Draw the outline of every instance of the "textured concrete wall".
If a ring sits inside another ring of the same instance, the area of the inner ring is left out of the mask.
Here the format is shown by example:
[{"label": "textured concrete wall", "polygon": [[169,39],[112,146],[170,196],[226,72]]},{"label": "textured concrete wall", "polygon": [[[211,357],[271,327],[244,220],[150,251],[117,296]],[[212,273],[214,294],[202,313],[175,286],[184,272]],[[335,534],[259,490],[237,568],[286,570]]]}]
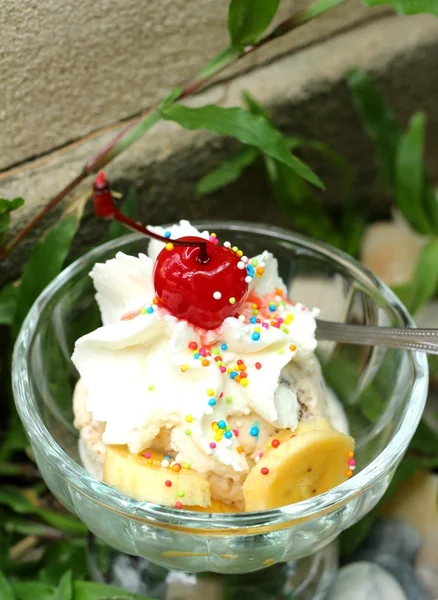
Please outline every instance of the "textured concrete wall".
[{"label": "textured concrete wall", "polygon": [[[100,128],[138,113],[142,108],[159,99],[170,89],[192,73],[227,45],[226,17],[228,0],[52,0],[0,0],[0,66],[1,82],[0,105],[0,170],[50,151]],[[254,55],[239,66],[237,70],[245,69],[285,52],[324,38],[339,30],[376,15],[380,12],[363,7],[358,0],[350,0],[335,10]],[[309,0],[282,0],[278,19],[307,4]]]},{"label": "textured concrete wall", "polygon": [[[424,16],[405,18],[391,16],[333,37],[323,45],[314,45],[212,88],[195,99],[195,103],[215,102],[225,105],[234,105],[239,102],[241,89],[246,89],[273,112],[276,120],[284,130],[302,134],[329,142],[333,147],[347,156],[357,177],[358,190],[368,205],[379,212],[381,200],[377,194],[372,148],[361,128],[352,107],[344,77],[352,67],[361,67],[373,73],[401,121],[405,123],[412,112],[421,108],[428,112],[428,156],[433,177],[438,179],[438,111],[436,101],[438,94],[438,20]],[[223,191],[203,199],[195,198],[193,192],[196,182],[227,155],[235,144],[230,139],[214,137],[204,132],[187,132],[170,123],[161,123],[109,166],[106,171],[116,187],[123,190],[134,184],[140,194],[142,218],[145,222],[161,223],[179,218],[246,218],[285,225],[285,220],[272,200],[262,169],[256,166],[246,173],[243,180]],[[19,194],[26,197],[26,206],[14,216],[14,228],[19,227],[56,192],[78,173],[83,163],[115,133],[117,129],[77,143],[0,175],[0,196],[12,197]],[[335,171],[312,157],[312,164],[327,183],[328,189],[325,198],[334,205],[338,201],[339,181]],[[33,241],[36,231],[11,258],[0,266],[0,280],[18,272],[27,250]],[[87,212],[77,245],[83,246],[100,238],[103,226]],[[73,197],[79,202],[89,197],[89,181]]]}]

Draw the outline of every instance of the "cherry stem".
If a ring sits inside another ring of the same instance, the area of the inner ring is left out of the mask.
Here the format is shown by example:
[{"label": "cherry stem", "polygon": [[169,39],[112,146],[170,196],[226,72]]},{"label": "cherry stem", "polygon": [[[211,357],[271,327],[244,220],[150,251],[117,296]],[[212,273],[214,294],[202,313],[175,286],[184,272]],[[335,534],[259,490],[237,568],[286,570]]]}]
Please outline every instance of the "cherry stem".
[{"label": "cherry stem", "polygon": [[96,215],[108,220],[115,220],[119,222],[129,229],[136,231],[166,244],[170,243],[175,246],[194,247],[198,247],[200,251],[196,259],[201,264],[206,264],[210,259],[207,250],[207,242],[203,241],[183,241],[160,235],[152,231],[140,223],[134,221],[122,213],[116,206],[109,186],[103,171],[100,171],[96,177],[93,186],[93,197]]},{"label": "cherry stem", "polygon": [[[81,172],[57,194],[13,237],[11,241],[0,249],[0,261],[6,258],[36,226],[44,216],[50,212],[90,174],[96,173],[143,135],[160,119],[159,111],[148,108],[94,155],[83,167]],[[253,44],[247,46],[241,50],[229,49],[217,56],[192,78],[181,86],[180,95],[174,101],[196,94],[207,83],[226,68],[274,40],[279,38],[316,17],[342,3],[345,0],[331,0],[321,8],[321,3],[317,0],[308,7],[294,14],[278,24],[270,33]]]}]

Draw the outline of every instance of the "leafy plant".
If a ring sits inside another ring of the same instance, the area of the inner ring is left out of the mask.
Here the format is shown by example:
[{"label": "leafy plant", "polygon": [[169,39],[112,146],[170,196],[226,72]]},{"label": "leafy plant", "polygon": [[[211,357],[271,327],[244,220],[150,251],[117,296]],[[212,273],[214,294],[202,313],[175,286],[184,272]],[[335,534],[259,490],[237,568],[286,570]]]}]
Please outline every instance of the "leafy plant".
[{"label": "leafy plant", "polygon": [[24,198],[16,198],[12,200],[8,200],[0,197],[0,246],[4,243],[10,224],[10,213],[20,208],[24,203]]},{"label": "leafy plant", "polygon": [[[212,171],[204,176],[195,188],[198,195],[205,195],[216,191],[236,181],[248,167],[258,160],[263,161],[266,175],[274,197],[280,207],[290,219],[291,223],[298,230],[339,247],[353,255],[357,255],[363,228],[363,219],[357,204],[352,201],[352,185],[346,160],[324,143],[295,136],[283,136],[285,144],[291,153],[306,149],[320,154],[335,168],[343,181],[344,195],[341,218],[330,215],[326,209],[323,197],[308,182],[307,178],[289,163],[250,145],[244,145]],[[251,114],[262,119],[273,126],[267,113],[248,92],[243,92],[244,99]]]},{"label": "leafy plant", "polygon": [[[112,590],[103,586],[81,586],[79,581],[70,585],[70,576],[65,575],[57,587],[59,580],[69,568],[76,579],[85,578],[89,570],[85,561],[85,536],[88,530],[78,519],[64,510],[54,499],[42,481],[38,471],[28,457],[29,452],[28,443],[22,426],[13,408],[9,376],[2,387],[3,406],[10,409],[0,413],[0,566],[12,581],[12,587],[6,580],[4,575],[0,575],[0,599],[7,598],[5,589],[13,598],[62,600],[69,597],[71,587],[73,599],[111,598]],[[0,370],[9,375],[12,345],[28,310],[41,292],[66,264],[70,248],[79,224],[76,215],[70,215],[53,228],[34,246],[19,283],[4,286],[0,292],[0,319],[2,342],[0,357]],[[138,219],[138,200],[135,191],[130,189],[121,207],[122,212]],[[115,223],[110,225],[104,241],[113,239],[126,232]],[[17,579],[26,579],[38,578],[40,582],[17,583]]]},{"label": "leafy plant", "polygon": [[426,171],[424,160],[424,149],[426,118],[423,112],[418,112],[411,118],[405,131],[399,125],[381,93],[375,85],[370,76],[363,71],[355,70],[350,75],[348,79],[353,101],[365,130],[374,143],[382,178],[389,196],[414,231],[426,237],[428,241],[420,255],[412,281],[407,285],[394,289],[412,313],[416,312],[435,295],[438,288],[438,211],[438,199],[436,190]]}]

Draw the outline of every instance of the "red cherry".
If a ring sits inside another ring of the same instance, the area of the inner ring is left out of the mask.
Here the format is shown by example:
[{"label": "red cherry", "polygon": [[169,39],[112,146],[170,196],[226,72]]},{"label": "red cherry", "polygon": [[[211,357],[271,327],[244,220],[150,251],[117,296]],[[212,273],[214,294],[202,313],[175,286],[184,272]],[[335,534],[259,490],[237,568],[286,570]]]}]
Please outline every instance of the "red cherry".
[{"label": "red cherry", "polygon": [[[231,249],[206,241],[207,261],[200,258],[201,251],[199,246],[174,246],[172,250],[163,249],[157,257],[154,278],[155,289],[162,305],[172,314],[178,318],[186,320],[196,326],[206,329],[213,329],[219,326],[225,318],[235,315],[246,296],[248,285],[245,281],[247,270],[238,268],[240,259]],[[201,238],[188,236],[179,238],[177,242],[188,242],[205,241]]]}]

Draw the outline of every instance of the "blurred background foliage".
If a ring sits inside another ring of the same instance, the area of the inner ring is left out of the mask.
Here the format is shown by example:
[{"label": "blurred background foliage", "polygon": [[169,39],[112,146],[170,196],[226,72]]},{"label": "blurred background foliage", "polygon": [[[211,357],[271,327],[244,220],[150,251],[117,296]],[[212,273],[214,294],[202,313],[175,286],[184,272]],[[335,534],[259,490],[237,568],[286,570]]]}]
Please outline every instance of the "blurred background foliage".
[{"label": "blurred background foliage", "polygon": [[[34,463],[30,448],[14,408],[10,380],[11,358],[14,341],[27,311],[43,289],[69,262],[69,252],[79,225],[79,216],[71,211],[34,246],[19,282],[9,283],[0,290],[0,326],[2,343],[0,353],[0,384],[2,403],[0,418],[0,600],[62,600],[135,599],[135,595],[90,581],[85,555],[87,529],[75,517],[67,513],[46,488]],[[218,135],[233,134],[241,143],[238,149],[213,171],[204,176],[193,192],[201,196],[217,191],[237,181],[248,167],[256,163],[264,171],[273,201],[277,202],[292,229],[331,244],[359,259],[370,216],[367,207],[358,198],[354,172],[346,157],[334,151],[324,142],[283,134],[277,130],[269,115],[256,99],[243,91],[247,111],[229,113],[235,120],[235,131],[225,130],[221,120],[224,110],[186,109],[163,103],[160,108],[162,118],[174,120],[188,129],[206,127]],[[365,131],[374,144],[374,159],[378,172],[378,186],[395,213],[401,216],[407,228],[422,240],[412,277],[394,289],[413,313],[417,313],[436,296],[438,283],[438,209],[437,192],[426,171],[424,154],[427,120],[424,112],[415,113],[404,127],[397,120],[369,75],[359,70],[349,73],[347,81],[351,97]],[[435,470],[438,466],[438,429],[429,419],[422,422],[385,498],[390,495],[399,481],[411,475],[420,466]],[[272,2],[270,12],[264,3],[253,1],[254,9],[265,11],[264,18],[249,25],[240,19],[237,9],[240,2],[231,2],[229,27],[232,43],[229,53],[257,39],[274,15],[279,2]],[[321,155],[342,182],[343,195],[337,208],[329,211],[318,179],[311,169],[312,155]],[[342,535],[343,557],[347,558],[367,533],[379,510],[377,506],[373,512]],[[0,199],[0,242],[7,234],[11,213],[23,204],[23,198]],[[132,189],[121,204],[121,209],[132,218],[137,216],[137,196]],[[263,143],[257,144],[240,127],[242,118],[264,132]],[[114,239],[125,232],[118,224],[112,223],[103,241]],[[410,13],[412,6],[408,0],[394,0],[391,5],[400,12]],[[320,0],[316,5],[315,14],[343,0]],[[432,381],[438,379],[438,361],[430,361]],[[424,1],[424,10],[438,15],[436,3]],[[377,0],[365,0],[367,5],[390,4]],[[303,163],[304,154],[310,166]]]}]

